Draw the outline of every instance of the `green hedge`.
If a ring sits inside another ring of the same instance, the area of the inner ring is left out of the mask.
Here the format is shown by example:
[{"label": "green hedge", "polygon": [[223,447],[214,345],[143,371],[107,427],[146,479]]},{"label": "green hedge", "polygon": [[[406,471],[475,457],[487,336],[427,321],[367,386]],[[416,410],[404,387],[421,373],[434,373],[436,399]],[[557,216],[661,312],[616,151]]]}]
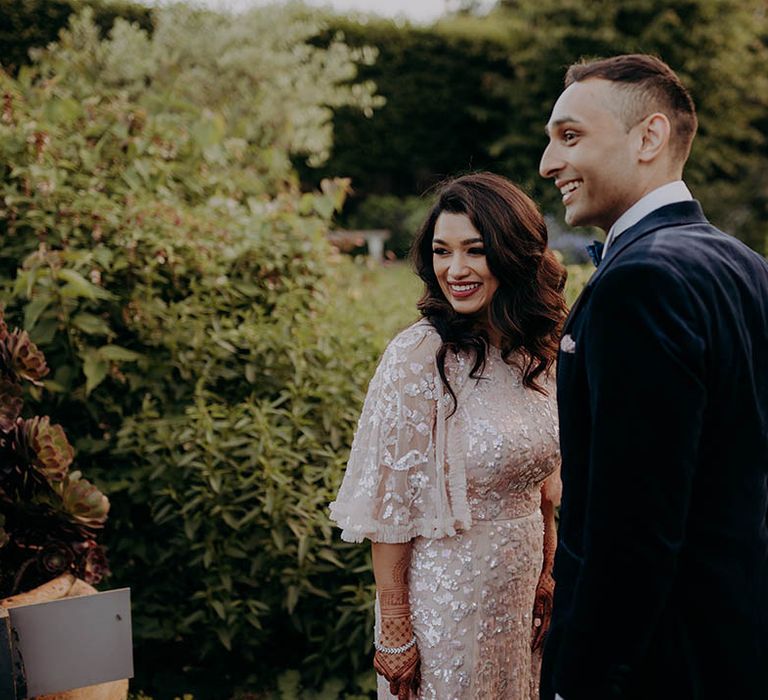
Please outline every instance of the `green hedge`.
[{"label": "green hedge", "polygon": [[435,182],[462,171],[492,167],[497,163],[490,147],[507,132],[509,116],[502,87],[514,77],[509,48],[490,27],[477,32],[446,32],[439,29],[405,26],[391,21],[373,20],[363,23],[334,16],[326,33],[317,38],[321,45],[340,33],[351,46],[374,46],[378,53],[376,63],[361,68],[361,75],[375,82],[386,103],[372,114],[365,116],[345,108],[334,111],[334,146],[328,163],[317,171],[301,170],[302,177],[311,184],[332,173],[352,178],[356,198],[374,194],[403,197],[420,194]]},{"label": "green hedge", "polygon": [[94,21],[104,35],[111,29],[116,19],[121,18],[134,22],[147,31],[152,31],[152,12],[150,8],[136,3],[110,0],[0,0],[0,64],[6,71],[15,74],[21,66],[26,65],[30,62],[30,50],[44,47],[57,39],[60,31],[66,27],[70,17],[85,6],[92,7],[94,14]]},{"label": "green hedge", "polygon": [[7,305],[9,323],[24,325],[56,371],[35,405],[63,424],[77,449],[77,462],[109,495],[113,506],[106,535],[115,586],[132,587],[138,688],[176,694],[193,686],[198,697],[223,698],[236,687],[262,690],[274,684],[278,669],[300,668],[308,688],[335,674],[354,688],[355,669],[369,669],[371,598],[366,549],[337,543],[325,509],[336,491],[368,377],[380,350],[379,339],[348,313],[346,279],[357,273],[350,260],[334,255],[324,236],[348,189],[345,181],[324,181],[318,191],[300,193],[288,157],[321,157],[328,144],[329,104],[371,104],[369,86],[345,87],[359,57],[338,42],[324,50],[306,43],[321,27],[312,16],[267,9],[235,19],[177,7],[160,13],[153,36],[120,21],[106,41],[88,14],[76,18],[58,44],[15,78],[0,73],[0,91],[6,96],[0,124],[0,297]]}]

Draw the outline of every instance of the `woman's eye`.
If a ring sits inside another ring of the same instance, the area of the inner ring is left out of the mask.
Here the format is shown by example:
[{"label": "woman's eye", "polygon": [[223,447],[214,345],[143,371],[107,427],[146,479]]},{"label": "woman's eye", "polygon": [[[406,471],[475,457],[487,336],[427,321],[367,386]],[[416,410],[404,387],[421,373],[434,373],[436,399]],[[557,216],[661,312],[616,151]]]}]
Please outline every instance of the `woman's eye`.
[{"label": "woman's eye", "polygon": [[469,248],[468,252],[473,255],[485,255],[485,251],[484,248]]},{"label": "woman's eye", "polygon": [[563,133],[563,137],[562,137],[565,142],[568,142],[574,140],[577,136],[576,132],[571,131],[567,131]]},{"label": "woman's eye", "polygon": [[433,248],[433,254],[436,255],[442,255],[447,253],[448,252],[446,249],[442,248]]}]

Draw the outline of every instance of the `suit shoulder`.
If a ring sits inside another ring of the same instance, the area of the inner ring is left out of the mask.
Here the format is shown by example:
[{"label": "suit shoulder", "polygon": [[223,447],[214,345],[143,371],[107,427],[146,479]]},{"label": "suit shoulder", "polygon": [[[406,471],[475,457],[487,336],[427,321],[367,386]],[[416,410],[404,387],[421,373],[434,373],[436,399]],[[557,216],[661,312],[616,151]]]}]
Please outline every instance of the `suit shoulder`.
[{"label": "suit shoulder", "polygon": [[601,306],[623,308],[639,305],[644,306],[656,302],[664,304],[680,304],[699,306],[694,300],[696,296],[690,274],[685,265],[656,256],[646,256],[633,254],[624,256],[614,261],[594,285],[591,294],[591,301],[593,308]]}]

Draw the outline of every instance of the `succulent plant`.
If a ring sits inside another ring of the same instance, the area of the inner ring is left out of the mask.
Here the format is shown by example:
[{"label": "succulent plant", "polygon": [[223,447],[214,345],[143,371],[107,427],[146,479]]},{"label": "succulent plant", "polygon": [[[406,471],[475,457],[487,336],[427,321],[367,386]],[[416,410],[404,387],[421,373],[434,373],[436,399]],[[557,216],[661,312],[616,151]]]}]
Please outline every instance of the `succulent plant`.
[{"label": "succulent plant", "polygon": [[107,518],[109,507],[109,500],[97,488],[85,479],[81,478],[80,472],[72,472],[63,483],[61,493],[65,510],[77,524],[90,528],[99,528],[103,526]]},{"label": "succulent plant", "polygon": [[41,584],[67,571],[80,576],[90,583],[96,583],[109,573],[105,552],[95,539],[95,530],[104,526],[109,509],[108,498],[77,472],[68,472],[75,456],[61,425],[52,424],[48,416],[23,417],[23,381],[38,385],[49,370],[43,355],[24,331],[8,329],[0,306],[0,598]]},{"label": "succulent plant", "polygon": [[9,333],[6,331],[0,343],[0,366],[4,367],[6,373],[12,377],[28,381],[38,386],[42,385],[40,380],[49,373],[44,355],[30,339],[26,331],[16,329]]},{"label": "succulent plant", "polygon": [[87,583],[92,584],[98,583],[104,578],[110,574],[107,559],[103,549],[95,540],[88,540],[77,544],[76,548],[79,563],[77,569],[77,575]]},{"label": "succulent plant", "polygon": [[21,452],[26,456],[30,465],[51,482],[59,482],[63,481],[74,458],[74,451],[67,439],[62,427],[56,424],[51,424],[47,416],[36,416],[32,418],[17,422],[16,427],[17,443]]},{"label": "succulent plant", "polygon": [[23,405],[22,394],[22,390],[20,385],[6,379],[0,378],[0,431],[7,432],[12,430],[17,419],[20,414]]},{"label": "succulent plant", "polygon": [[43,572],[53,577],[57,576],[69,570],[75,562],[75,553],[69,544],[61,541],[53,541],[46,544],[40,551],[38,557],[38,565]]}]

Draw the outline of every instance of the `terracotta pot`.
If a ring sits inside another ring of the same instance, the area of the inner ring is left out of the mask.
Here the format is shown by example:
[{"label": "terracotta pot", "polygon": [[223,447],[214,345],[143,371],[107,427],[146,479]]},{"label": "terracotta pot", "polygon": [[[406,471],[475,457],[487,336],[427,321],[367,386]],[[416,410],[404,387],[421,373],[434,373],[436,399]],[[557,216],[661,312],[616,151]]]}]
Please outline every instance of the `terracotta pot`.
[{"label": "terracotta pot", "polygon": [[[30,591],[13,596],[0,601],[0,606],[7,608],[23,605],[46,602],[63,598],[85,595],[90,595],[97,592],[92,586],[70,574],[63,574],[57,578]],[[128,692],[128,680],[126,679],[48,695],[38,696],[35,700],[126,700]]]}]

